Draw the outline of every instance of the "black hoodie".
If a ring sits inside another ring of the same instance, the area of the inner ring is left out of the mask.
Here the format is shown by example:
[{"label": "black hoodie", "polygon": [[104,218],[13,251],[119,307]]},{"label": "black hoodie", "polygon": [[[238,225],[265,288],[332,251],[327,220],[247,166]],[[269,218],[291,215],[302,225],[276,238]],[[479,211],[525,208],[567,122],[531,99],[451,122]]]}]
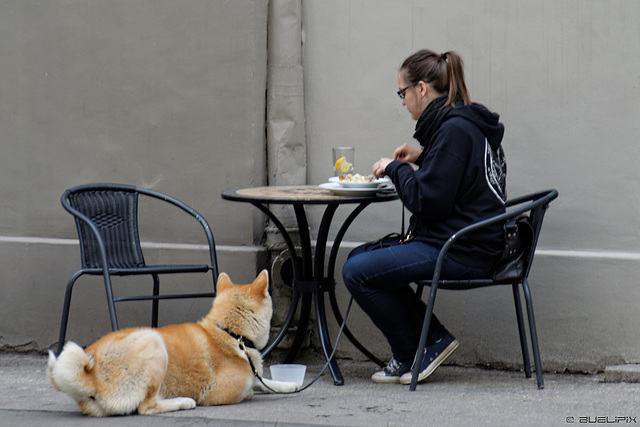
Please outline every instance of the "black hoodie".
[{"label": "black hoodie", "polygon": [[[442,122],[438,128],[429,132],[421,132],[430,116],[424,114],[418,119],[415,136],[425,149],[417,163],[420,169],[416,170],[409,164],[398,161],[390,162],[384,173],[391,178],[404,205],[412,214],[410,229],[416,239],[441,247],[452,234],[463,227],[505,212],[505,192],[506,164],[501,146],[504,128],[499,121],[499,116],[479,104],[451,108],[437,119]],[[451,258],[466,265],[479,268],[490,267],[496,262],[503,246],[503,228],[501,224],[461,237],[452,247],[449,253]]]}]

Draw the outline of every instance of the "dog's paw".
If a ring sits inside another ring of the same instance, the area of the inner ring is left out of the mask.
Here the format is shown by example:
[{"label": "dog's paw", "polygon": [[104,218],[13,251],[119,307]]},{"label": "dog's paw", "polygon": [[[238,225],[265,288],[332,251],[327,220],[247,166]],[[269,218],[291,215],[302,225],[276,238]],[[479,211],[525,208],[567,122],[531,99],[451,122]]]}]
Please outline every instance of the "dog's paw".
[{"label": "dog's paw", "polygon": [[289,383],[292,388],[293,386],[293,391],[298,391],[302,388],[302,384],[294,383],[296,382],[293,382]]},{"label": "dog's paw", "polygon": [[298,391],[301,387],[302,386],[295,382],[277,382],[278,386],[277,385],[278,390],[277,391],[281,393],[292,393]]},{"label": "dog's paw", "polygon": [[157,400],[153,398],[143,401],[138,408],[138,413],[144,415],[150,415],[181,410],[192,409],[196,407],[196,402],[194,399],[186,397],[179,397],[175,398]]},{"label": "dog's paw", "polygon": [[263,378],[261,382],[257,380],[255,384],[255,389],[265,392],[276,393],[292,393],[298,391],[302,386],[297,383],[293,382],[289,382],[277,381],[265,378]]},{"label": "dog's paw", "polygon": [[191,398],[183,397],[185,398],[176,398],[180,400],[179,405],[179,409],[185,410],[190,409],[194,409],[197,405],[195,400]]}]

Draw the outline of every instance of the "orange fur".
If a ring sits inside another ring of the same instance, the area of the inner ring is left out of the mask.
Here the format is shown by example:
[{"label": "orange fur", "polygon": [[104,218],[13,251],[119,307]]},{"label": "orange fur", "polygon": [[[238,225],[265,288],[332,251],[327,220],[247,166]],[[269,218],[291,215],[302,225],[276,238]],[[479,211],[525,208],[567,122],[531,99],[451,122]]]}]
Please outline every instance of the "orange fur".
[{"label": "orange fur", "polygon": [[[130,328],[107,334],[83,351],[76,343],[68,342],[57,359],[50,351],[47,373],[55,388],[68,394],[77,401],[84,414],[95,416],[137,413],[148,414],[192,408],[196,405],[215,405],[236,403],[252,398],[254,388],[268,390],[256,380],[247,359],[248,355],[261,376],[262,374],[262,357],[257,349],[249,349],[247,354],[239,348],[238,341],[218,326],[251,340],[260,348],[265,346],[268,340],[272,306],[268,290],[268,275],[265,269],[250,285],[234,285],[226,274],[222,273],[218,280],[218,294],[209,313],[198,322],[167,326],[159,329],[143,328]],[[292,392],[300,388],[297,384],[265,380],[271,389],[282,392]]]}]

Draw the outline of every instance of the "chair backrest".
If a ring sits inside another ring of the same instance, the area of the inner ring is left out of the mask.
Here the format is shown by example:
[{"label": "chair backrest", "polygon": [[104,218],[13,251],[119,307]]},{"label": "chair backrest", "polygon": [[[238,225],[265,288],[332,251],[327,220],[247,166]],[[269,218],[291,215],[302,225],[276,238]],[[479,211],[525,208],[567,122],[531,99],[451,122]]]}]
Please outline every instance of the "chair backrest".
[{"label": "chair backrest", "polygon": [[528,243],[528,247],[524,247],[524,271],[522,277],[527,277],[531,268],[544,218],[546,212],[550,204],[558,195],[557,190],[546,190],[508,201],[506,205],[519,211],[527,208],[529,220],[533,233]]},{"label": "chair backrest", "polygon": [[103,268],[103,248],[110,269],[144,267],[145,263],[140,244],[138,228],[138,193],[133,189],[127,191],[124,187],[115,189],[87,187],[77,187],[67,191],[63,196],[62,201],[64,207],[74,215],[80,243],[82,264],[83,268]]}]

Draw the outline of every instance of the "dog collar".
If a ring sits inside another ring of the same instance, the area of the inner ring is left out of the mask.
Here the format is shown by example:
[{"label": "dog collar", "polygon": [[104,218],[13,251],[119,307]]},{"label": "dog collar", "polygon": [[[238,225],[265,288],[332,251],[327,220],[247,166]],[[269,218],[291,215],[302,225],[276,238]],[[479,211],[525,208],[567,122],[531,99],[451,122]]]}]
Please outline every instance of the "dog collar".
[{"label": "dog collar", "polygon": [[246,347],[256,349],[255,345],[252,341],[241,335],[239,335],[233,332],[219,324],[216,326],[231,336]]},{"label": "dog collar", "polygon": [[243,336],[235,333],[231,331],[219,324],[216,326],[237,340],[240,348],[245,354],[247,358],[249,364],[254,375],[262,381],[260,375],[253,362],[248,352],[247,347],[257,349],[252,341],[247,339]]}]

